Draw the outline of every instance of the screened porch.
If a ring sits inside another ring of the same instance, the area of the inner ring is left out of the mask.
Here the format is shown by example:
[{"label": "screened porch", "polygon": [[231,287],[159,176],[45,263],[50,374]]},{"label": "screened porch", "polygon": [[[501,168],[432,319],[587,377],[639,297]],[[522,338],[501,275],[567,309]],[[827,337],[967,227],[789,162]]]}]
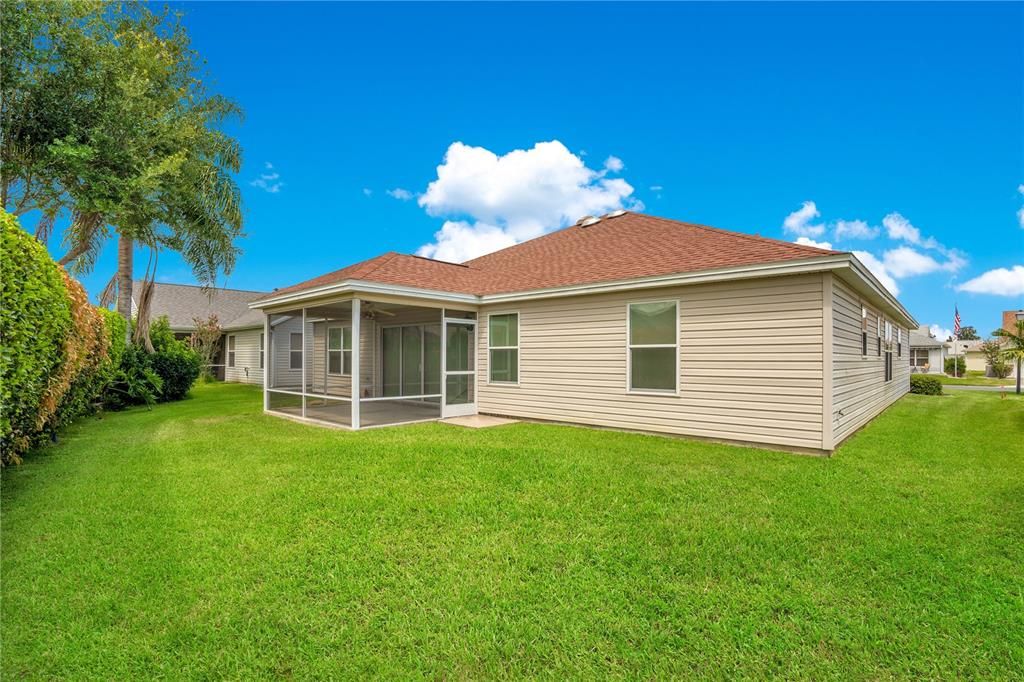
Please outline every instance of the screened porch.
[{"label": "screened porch", "polygon": [[264,397],[264,409],[271,413],[350,428],[361,428],[428,420],[475,413],[475,368],[476,312],[357,299],[350,300],[268,313],[265,320],[268,358]]}]

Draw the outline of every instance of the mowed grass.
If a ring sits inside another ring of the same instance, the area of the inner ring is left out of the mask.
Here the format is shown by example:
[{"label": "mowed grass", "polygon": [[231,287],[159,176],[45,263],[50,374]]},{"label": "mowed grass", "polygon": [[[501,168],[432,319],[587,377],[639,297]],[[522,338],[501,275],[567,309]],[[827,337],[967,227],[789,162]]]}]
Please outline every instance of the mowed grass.
[{"label": "mowed grass", "polygon": [[997,386],[1015,388],[1015,378],[1001,378],[987,377],[980,373],[961,377],[955,377],[942,374],[930,374],[927,376],[934,376],[945,385],[991,386]]},{"label": "mowed grass", "polygon": [[261,395],[247,386],[199,386],[188,401],[88,420],[2,476],[2,678],[417,678],[565,677],[1012,678],[1024,671],[1024,400],[965,391],[945,397],[907,396],[828,459],[651,436],[526,423],[476,431],[434,423],[347,434],[261,415]]}]

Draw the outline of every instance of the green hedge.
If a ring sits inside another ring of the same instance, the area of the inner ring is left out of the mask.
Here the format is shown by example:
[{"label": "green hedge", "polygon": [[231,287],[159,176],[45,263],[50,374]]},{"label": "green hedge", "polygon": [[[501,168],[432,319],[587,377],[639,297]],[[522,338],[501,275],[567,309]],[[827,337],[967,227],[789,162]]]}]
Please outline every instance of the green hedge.
[{"label": "green hedge", "polygon": [[911,374],[910,379],[910,393],[929,395],[942,395],[942,382],[936,377],[923,374]]},{"label": "green hedge", "polygon": [[[964,356],[959,356],[954,359],[953,357],[946,357],[944,364],[944,372],[948,375],[961,377],[965,376],[966,364]],[[954,367],[954,362],[956,363],[955,368]]]},{"label": "green hedge", "polygon": [[42,244],[23,230],[12,215],[0,209],[0,349],[0,445],[3,462],[14,462],[37,441],[41,432],[37,424],[42,402],[50,386],[52,378],[65,360],[64,344],[73,327],[71,301],[67,295],[61,269],[51,258]]}]

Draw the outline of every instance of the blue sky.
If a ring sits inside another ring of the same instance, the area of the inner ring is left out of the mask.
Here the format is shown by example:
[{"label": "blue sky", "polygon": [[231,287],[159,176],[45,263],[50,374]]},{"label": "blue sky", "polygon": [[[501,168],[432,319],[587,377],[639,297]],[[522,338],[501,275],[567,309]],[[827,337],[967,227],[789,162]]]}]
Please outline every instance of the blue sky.
[{"label": "blue sky", "polygon": [[[285,286],[391,249],[454,258],[554,229],[579,210],[632,205],[653,214],[790,240],[802,237],[865,254],[920,322],[950,328],[955,300],[965,323],[985,334],[999,325],[999,310],[1024,306],[1024,193],[1024,4],[969,4],[467,4],[190,3],[181,6],[196,49],[205,57],[217,91],[236,99],[246,111],[245,123],[232,127],[246,153],[239,180],[247,206],[244,254],[226,286],[257,289]],[[109,246],[85,284],[94,296],[114,269],[115,249]],[[176,257],[161,255],[159,280],[191,283],[191,275]]]}]

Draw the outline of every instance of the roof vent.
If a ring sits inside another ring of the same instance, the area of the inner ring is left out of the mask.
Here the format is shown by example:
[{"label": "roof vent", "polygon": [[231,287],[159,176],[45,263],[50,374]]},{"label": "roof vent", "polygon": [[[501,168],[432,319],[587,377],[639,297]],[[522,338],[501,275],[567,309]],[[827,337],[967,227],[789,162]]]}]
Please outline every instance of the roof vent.
[{"label": "roof vent", "polygon": [[609,213],[602,217],[605,218],[613,218],[620,217],[628,212],[624,210],[620,209]]},{"label": "roof vent", "polygon": [[592,216],[586,216],[580,219],[577,223],[578,226],[583,227],[588,227],[593,225],[601,221],[601,218]]}]

